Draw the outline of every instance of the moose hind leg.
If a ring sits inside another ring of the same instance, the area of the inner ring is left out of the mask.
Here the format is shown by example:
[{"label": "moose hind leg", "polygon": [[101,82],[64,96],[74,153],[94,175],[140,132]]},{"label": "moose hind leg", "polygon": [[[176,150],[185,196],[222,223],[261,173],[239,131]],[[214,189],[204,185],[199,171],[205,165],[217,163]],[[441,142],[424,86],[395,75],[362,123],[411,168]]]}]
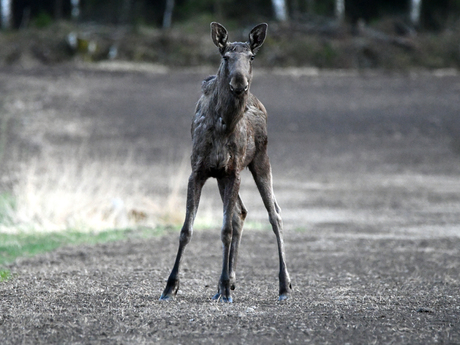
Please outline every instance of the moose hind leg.
[{"label": "moose hind leg", "polygon": [[283,231],[282,221],[280,213],[280,209],[275,199],[272,184],[271,168],[268,159],[268,155],[263,155],[249,167],[253,176],[268,213],[270,222],[277,241],[279,260],[279,300],[287,300],[292,289],[289,274],[287,270],[284,248]]},{"label": "moose hind leg", "polygon": [[224,218],[221,236],[223,247],[223,254],[222,273],[218,285],[218,292],[212,299],[230,303],[233,302],[230,291],[233,284],[234,288],[234,280],[232,280],[231,268],[235,266],[231,263],[235,256],[234,250],[237,249],[241,232],[242,222],[236,221],[237,227],[237,232],[235,233],[234,224],[235,226],[235,214],[240,208],[238,192],[240,183],[240,179],[239,176],[232,176],[218,180],[219,190],[221,194],[224,206]]},{"label": "moose hind leg", "polygon": [[[241,240],[244,222],[246,218],[248,212],[239,194],[237,201],[235,205],[232,222],[233,232],[232,237],[232,241],[229,255],[230,289],[234,290],[236,286],[236,270],[238,254],[239,245]],[[225,188],[223,182],[218,182],[219,191],[223,202],[224,200],[224,194]],[[219,291],[212,299],[217,299],[221,296]]]}]

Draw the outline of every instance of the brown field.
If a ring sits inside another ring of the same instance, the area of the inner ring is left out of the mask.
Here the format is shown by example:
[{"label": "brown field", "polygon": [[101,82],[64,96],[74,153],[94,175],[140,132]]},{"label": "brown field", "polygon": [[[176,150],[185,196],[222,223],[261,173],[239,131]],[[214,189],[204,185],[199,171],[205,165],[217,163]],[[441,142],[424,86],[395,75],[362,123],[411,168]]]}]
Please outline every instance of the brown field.
[{"label": "brown field", "polygon": [[[244,174],[241,193],[249,212],[241,247],[233,305],[212,302],[219,276],[221,252],[219,228],[222,213],[215,181],[209,181],[203,193],[194,236],[185,253],[180,291],[175,302],[158,302],[178,245],[178,232],[144,240],[134,238],[119,242],[90,246],[65,247],[44,255],[17,260],[8,267],[13,277],[0,285],[0,344],[57,344],[230,343],[241,344],[334,343],[459,344],[460,336],[460,75],[450,72],[423,72],[402,74],[319,72],[308,70],[261,71],[256,68],[252,90],[266,106],[269,114],[269,147],[276,195],[283,212],[287,258],[294,290],[290,301],[277,302],[277,247],[263,205],[249,174]],[[200,89],[200,81],[213,70],[172,70],[144,65],[103,65],[0,70],[0,187],[17,197],[17,211],[11,217],[15,226],[3,226],[0,231],[59,230],[69,228],[92,229],[180,224],[184,215],[191,117]]]}]

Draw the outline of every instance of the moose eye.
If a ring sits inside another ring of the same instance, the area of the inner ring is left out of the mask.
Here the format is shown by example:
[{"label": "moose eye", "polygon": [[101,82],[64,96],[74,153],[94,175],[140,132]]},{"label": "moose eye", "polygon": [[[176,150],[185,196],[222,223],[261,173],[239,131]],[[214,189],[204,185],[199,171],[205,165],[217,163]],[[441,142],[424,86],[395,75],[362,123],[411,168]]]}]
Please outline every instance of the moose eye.
[{"label": "moose eye", "polygon": [[223,56],[223,60],[226,61],[230,60],[229,59],[229,57],[227,56]]},{"label": "moose eye", "polygon": [[252,55],[250,58],[251,62],[253,59],[254,61],[255,55]]}]

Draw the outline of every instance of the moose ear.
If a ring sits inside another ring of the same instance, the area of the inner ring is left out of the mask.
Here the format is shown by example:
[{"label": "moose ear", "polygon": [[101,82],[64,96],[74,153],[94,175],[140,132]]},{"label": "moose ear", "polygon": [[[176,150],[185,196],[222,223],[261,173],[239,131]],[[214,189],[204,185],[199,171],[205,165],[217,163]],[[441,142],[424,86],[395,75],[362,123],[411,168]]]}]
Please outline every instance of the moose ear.
[{"label": "moose ear", "polygon": [[252,29],[249,35],[249,41],[250,47],[253,53],[257,52],[257,50],[261,47],[264,42],[265,39],[268,26],[266,23],[263,23],[258,25]]},{"label": "moose ear", "polygon": [[224,26],[216,22],[212,22],[211,25],[211,36],[214,43],[219,49],[221,53],[223,53],[226,47],[228,38],[228,33]]}]

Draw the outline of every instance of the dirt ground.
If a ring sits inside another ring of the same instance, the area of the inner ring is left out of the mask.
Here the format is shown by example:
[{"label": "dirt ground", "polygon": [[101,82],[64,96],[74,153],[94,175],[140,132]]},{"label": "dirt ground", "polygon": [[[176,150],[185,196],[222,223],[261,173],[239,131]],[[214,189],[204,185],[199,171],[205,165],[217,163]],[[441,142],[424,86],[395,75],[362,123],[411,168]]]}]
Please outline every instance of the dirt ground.
[{"label": "dirt ground", "polygon": [[[460,102],[460,75],[448,71],[389,74],[381,72],[320,72],[305,70],[264,71],[256,69],[252,88],[269,112],[269,143],[276,195],[283,212],[287,260],[294,291],[289,301],[277,302],[277,265],[276,244],[261,201],[248,173],[244,175],[241,194],[249,210],[248,229],[243,235],[233,305],[212,302],[220,270],[221,249],[218,225],[221,220],[221,208],[215,182],[209,181],[203,193],[195,235],[185,252],[180,291],[175,302],[158,302],[174,259],[178,241],[178,232],[147,240],[134,237],[124,241],[93,246],[66,247],[45,255],[17,260],[8,267],[14,276],[0,285],[0,343],[5,344],[56,344],[229,343],[242,344],[334,343],[460,344]],[[2,189],[15,185],[15,160],[26,161],[32,157],[56,157],[62,160],[78,151],[80,155],[124,161],[127,155],[146,168],[126,180],[141,178],[153,165],[158,169],[145,181],[145,193],[166,199],[168,174],[189,152],[191,115],[200,90],[200,81],[213,70],[170,70],[153,66],[103,65],[96,67],[63,66],[46,68],[0,70],[0,102],[4,132],[1,174]],[[184,210],[186,173],[179,188],[181,215]]]}]

